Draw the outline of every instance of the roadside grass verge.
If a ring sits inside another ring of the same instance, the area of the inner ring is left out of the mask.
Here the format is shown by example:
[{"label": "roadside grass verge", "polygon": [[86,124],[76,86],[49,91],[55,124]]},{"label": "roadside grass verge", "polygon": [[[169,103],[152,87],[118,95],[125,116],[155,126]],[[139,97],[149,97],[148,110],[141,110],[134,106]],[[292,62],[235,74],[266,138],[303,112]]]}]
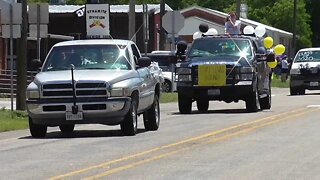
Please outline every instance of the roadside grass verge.
[{"label": "roadside grass verge", "polygon": [[271,85],[272,87],[283,88],[289,88],[290,87],[289,82],[289,77],[286,82],[281,82],[280,76],[278,80],[278,78],[273,78],[271,82],[272,82]]},{"label": "roadside grass verge", "polygon": [[160,98],[160,103],[165,103],[176,102],[178,101],[178,97],[177,93],[161,93]]},{"label": "roadside grass verge", "polygon": [[3,108],[1,109],[0,110],[0,132],[1,132],[24,129],[28,128],[28,117],[27,112],[23,111],[15,111],[11,112],[10,110],[7,110]]}]

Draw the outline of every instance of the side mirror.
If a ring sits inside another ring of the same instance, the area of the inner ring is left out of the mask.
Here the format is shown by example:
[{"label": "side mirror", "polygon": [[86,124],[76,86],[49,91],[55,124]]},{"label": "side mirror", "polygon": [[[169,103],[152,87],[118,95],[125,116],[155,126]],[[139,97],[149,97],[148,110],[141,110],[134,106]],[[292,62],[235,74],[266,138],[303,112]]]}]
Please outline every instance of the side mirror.
[{"label": "side mirror", "polygon": [[187,42],[183,41],[179,41],[177,44],[177,50],[176,55],[177,59],[184,61],[185,59],[186,52],[187,46]]},{"label": "side mirror", "polygon": [[150,66],[151,62],[151,59],[148,57],[142,57],[138,59],[138,66],[141,67],[146,67]]},{"label": "side mirror", "polygon": [[31,67],[33,70],[37,70],[41,67],[42,63],[41,63],[40,59],[33,59],[31,63]]}]

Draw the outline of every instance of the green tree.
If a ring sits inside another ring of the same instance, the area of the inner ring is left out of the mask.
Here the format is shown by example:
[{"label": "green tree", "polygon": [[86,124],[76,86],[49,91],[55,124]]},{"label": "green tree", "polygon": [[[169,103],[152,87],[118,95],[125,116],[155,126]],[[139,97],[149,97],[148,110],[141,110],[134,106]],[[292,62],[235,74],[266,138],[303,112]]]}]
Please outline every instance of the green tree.
[{"label": "green tree", "polygon": [[[293,31],[293,0],[247,0],[248,8],[249,6],[248,18],[268,25],[281,29],[291,32]],[[309,23],[310,23],[310,15],[307,13],[305,1],[299,0],[297,7],[298,10],[297,27],[296,26],[297,31],[298,43],[297,41],[298,48],[311,47],[312,45],[311,39],[312,33]]]},{"label": "green tree", "polygon": [[230,8],[234,3],[235,5],[235,0],[206,0],[202,1],[200,0],[199,3],[201,6],[212,9],[220,11],[224,11],[224,9],[226,9]]},{"label": "green tree", "polygon": [[320,1],[318,0],[306,0],[306,6],[307,11],[311,16],[311,27],[313,34],[312,38],[312,42],[313,46],[318,47],[320,46],[320,24],[318,23],[320,18],[320,13],[318,12],[320,8]]}]

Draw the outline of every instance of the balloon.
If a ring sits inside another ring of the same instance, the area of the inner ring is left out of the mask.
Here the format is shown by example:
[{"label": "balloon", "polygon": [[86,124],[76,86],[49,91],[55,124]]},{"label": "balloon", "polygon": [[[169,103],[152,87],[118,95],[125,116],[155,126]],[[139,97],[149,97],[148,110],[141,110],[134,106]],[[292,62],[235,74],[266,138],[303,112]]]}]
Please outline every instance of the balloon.
[{"label": "balloon", "polygon": [[210,28],[204,35],[211,36],[219,34],[218,33],[216,29],[214,28]]},{"label": "balloon", "polygon": [[195,32],[193,35],[193,40],[197,39],[202,37],[202,33],[198,32]]},{"label": "balloon", "polygon": [[273,39],[271,37],[267,37],[265,38],[264,38],[263,42],[265,47],[267,48],[271,48],[273,44]]},{"label": "balloon", "polygon": [[266,30],[264,26],[259,25],[259,27],[258,25],[255,29],[255,32],[256,36],[261,37],[266,33]]},{"label": "balloon", "polygon": [[275,68],[277,65],[277,61],[275,60],[272,62],[267,62],[267,64],[269,67],[270,68]]},{"label": "balloon", "polygon": [[247,35],[252,34],[254,34],[254,28],[253,27],[248,25],[249,26],[247,26],[243,29],[243,33]]},{"label": "balloon", "polygon": [[282,55],[285,51],[285,46],[281,44],[279,44],[274,47],[274,51],[276,55]]},{"label": "balloon", "polygon": [[203,23],[202,22],[199,26],[199,28],[200,32],[204,33],[208,31],[209,28],[207,24]]}]

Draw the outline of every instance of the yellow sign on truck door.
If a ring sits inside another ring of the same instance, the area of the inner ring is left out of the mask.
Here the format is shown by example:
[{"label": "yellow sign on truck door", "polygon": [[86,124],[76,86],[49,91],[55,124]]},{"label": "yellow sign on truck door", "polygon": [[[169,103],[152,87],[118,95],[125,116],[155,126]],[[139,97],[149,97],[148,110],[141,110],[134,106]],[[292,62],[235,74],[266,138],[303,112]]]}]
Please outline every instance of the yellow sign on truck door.
[{"label": "yellow sign on truck door", "polygon": [[226,84],[226,65],[199,65],[198,70],[198,85],[201,86],[225,86]]}]

